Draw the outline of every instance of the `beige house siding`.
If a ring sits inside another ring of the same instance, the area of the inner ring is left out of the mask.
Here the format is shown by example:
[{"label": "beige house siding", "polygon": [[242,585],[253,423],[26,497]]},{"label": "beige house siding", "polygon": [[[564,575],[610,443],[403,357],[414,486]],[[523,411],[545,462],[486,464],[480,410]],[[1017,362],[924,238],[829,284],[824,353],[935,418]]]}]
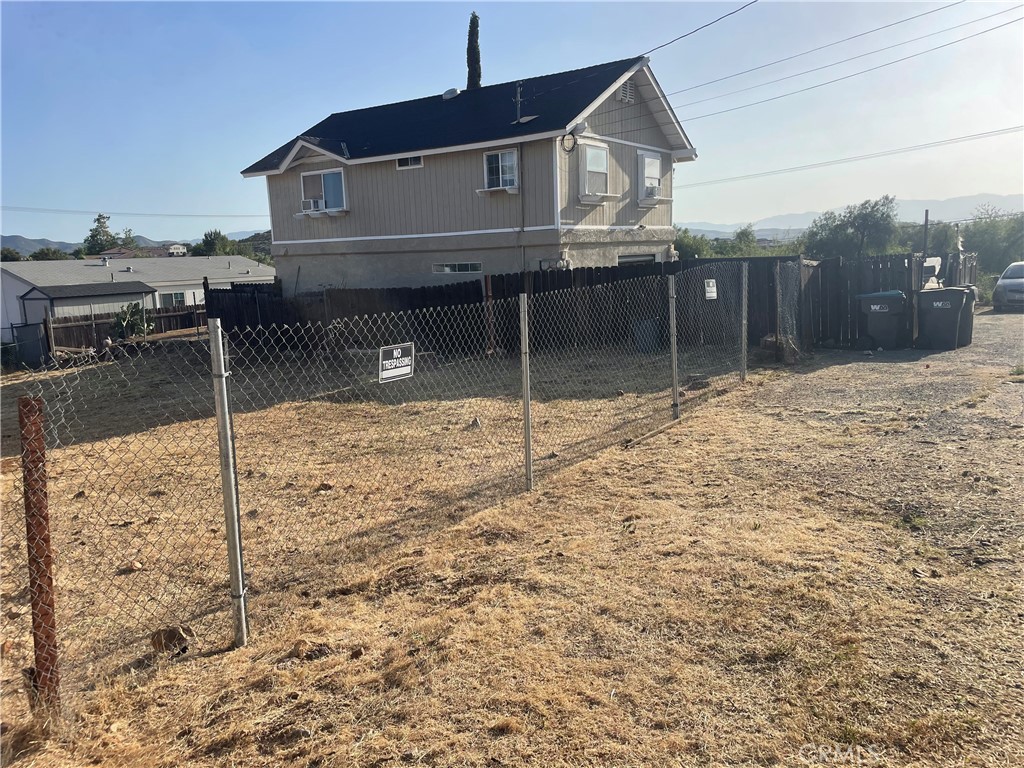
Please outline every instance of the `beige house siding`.
[{"label": "beige house siding", "polygon": [[668,149],[670,143],[657,123],[651,110],[652,105],[655,109],[662,108],[659,102],[649,105],[641,99],[638,91],[636,101],[632,104],[626,104],[616,99],[615,95],[608,98],[586,118],[590,128],[590,132],[644,145]]},{"label": "beige house siding", "polygon": [[[581,203],[579,198],[581,185],[580,170],[584,152],[584,139],[572,153],[560,152],[559,162],[560,190],[560,219],[562,226],[621,227],[643,225],[647,227],[670,226],[672,217],[672,200],[665,200],[652,207],[641,207],[638,202],[639,178],[639,151],[636,147],[613,142],[603,142],[597,137],[593,143],[606,145],[609,151],[609,192],[618,196],[606,198],[602,204],[594,205]],[[664,196],[671,197],[672,171],[671,153],[661,153],[662,183]]]},{"label": "beige house siding", "polygon": [[340,166],[336,161],[302,163],[282,174],[267,176],[275,243],[309,240],[322,240],[439,233],[554,226],[554,185],[550,142],[542,141],[524,145],[520,157],[520,195],[501,192],[480,196],[475,192],[484,186],[484,151],[476,150],[423,156],[423,168],[397,170],[395,160],[351,165],[344,168],[345,188],[349,212],[346,216],[293,217],[301,208],[301,174],[309,171],[334,169]]}]

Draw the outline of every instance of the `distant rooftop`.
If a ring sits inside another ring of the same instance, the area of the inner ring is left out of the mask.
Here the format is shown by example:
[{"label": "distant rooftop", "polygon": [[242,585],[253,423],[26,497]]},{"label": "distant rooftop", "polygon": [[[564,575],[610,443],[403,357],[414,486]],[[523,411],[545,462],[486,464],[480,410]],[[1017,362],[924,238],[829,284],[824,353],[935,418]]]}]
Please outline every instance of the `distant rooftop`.
[{"label": "distant rooftop", "polygon": [[13,276],[36,287],[68,286],[95,283],[129,283],[142,282],[151,286],[187,282],[199,282],[205,277],[213,284],[224,284],[229,282],[264,281],[275,276],[275,269],[242,256],[232,255],[207,257],[145,258],[111,260],[106,266],[102,259],[4,262],[0,263],[0,274]]}]

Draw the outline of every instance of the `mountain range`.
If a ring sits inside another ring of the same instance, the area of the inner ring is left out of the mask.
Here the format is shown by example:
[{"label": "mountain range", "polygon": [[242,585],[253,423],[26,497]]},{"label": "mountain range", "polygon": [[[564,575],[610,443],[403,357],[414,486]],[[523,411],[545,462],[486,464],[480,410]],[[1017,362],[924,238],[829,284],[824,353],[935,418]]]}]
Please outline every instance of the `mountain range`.
[{"label": "mountain range", "polygon": [[[34,239],[24,237],[20,235],[2,235],[2,247],[10,247],[25,256],[43,248],[55,248],[68,253],[83,245],[81,242],[73,243],[62,241],[54,241],[43,238]],[[154,247],[179,243],[195,244],[201,242],[202,238],[196,238],[189,240],[153,240],[140,235],[134,235],[137,245],[141,247]],[[228,238],[234,240],[242,240],[256,234],[260,234],[261,230],[250,230],[225,233]]]},{"label": "mountain range", "polygon": [[[953,221],[973,217],[980,206],[986,205],[1013,213],[1024,211],[1024,194],[999,195],[984,193],[941,200],[896,200],[899,221],[923,222],[924,211],[928,209],[930,221]],[[734,232],[750,223],[754,225],[757,237],[773,239],[784,239],[797,236],[813,222],[822,212],[806,212],[777,215],[753,222],[733,224],[722,224],[703,221],[691,222],[676,222],[677,226],[689,229],[692,234],[710,237],[730,238]],[[842,208],[831,209],[839,213]]]}]

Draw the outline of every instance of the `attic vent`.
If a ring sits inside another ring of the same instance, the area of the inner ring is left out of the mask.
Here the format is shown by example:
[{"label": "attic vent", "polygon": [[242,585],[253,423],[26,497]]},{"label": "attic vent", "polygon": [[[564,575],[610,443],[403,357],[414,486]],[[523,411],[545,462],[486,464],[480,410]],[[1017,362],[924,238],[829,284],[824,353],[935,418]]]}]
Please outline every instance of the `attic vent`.
[{"label": "attic vent", "polygon": [[632,104],[635,100],[635,85],[633,80],[626,80],[620,87],[617,97],[618,100],[627,104]]},{"label": "attic vent", "polygon": [[457,88],[452,88],[445,91],[442,96],[443,100],[449,100],[454,98],[460,94],[460,90]]}]

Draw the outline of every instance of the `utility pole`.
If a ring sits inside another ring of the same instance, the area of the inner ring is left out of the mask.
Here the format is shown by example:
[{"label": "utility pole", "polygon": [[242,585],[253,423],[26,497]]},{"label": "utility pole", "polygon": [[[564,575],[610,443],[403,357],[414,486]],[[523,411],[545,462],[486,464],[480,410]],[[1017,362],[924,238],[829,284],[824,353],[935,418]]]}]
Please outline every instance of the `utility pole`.
[{"label": "utility pole", "polygon": [[522,81],[517,81],[516,86],[516,95],[515,99],[516,105],[516,124],[519,124],[521,119],[522,88]]},{"label": "utility pole", "polygon": [[929,217],[929,210],[926,208],[924,215],[923,256],[926,260],[928,253],[928,239]]}]

